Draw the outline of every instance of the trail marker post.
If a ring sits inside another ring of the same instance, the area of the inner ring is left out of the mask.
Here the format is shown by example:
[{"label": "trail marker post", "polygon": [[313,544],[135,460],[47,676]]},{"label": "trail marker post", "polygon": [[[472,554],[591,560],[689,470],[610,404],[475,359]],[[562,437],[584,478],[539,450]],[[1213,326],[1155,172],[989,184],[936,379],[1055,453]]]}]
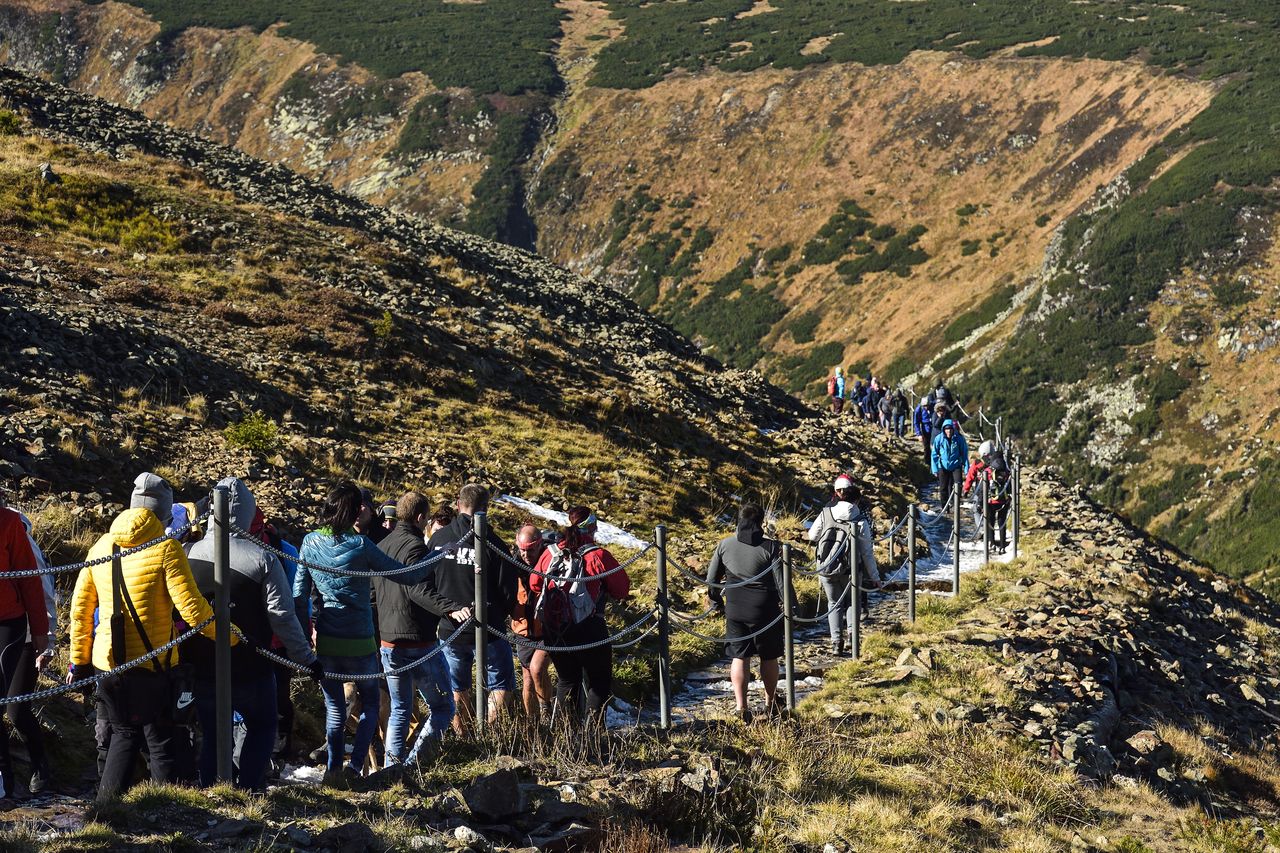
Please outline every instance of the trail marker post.
[{"label": "trail marker post", "polygon": [[908,604],[909,620],[914,623],[916,616],[916,571],[917,567],[916,548],[916,531],[917,507],[913,502],[908,509],[907,534],[908,564]]},{"label": "trail marker post", "polygon": [[219,781],[232,782],[234,745],[231,667],[230,577],[230,530],[229,491],[224,487],[216,487],[212,496],[214,524],[214,557],[215,673],[215,709],[217,776]]},{"label": "trail marker post", "polygon": [[487,676],[486,658],[487,652],[487,555],[488,531],[487,512],[477,512],[473,520],[475,564],[473,616],[475,620],[474,633],[475,677],[475,724],[477,732],[483,732],[486,726],[488,713]]},{"label": "trail marker post", "polygon": [[659,616],[658,636],[659,646],[658,677],[660,727],[665,730],[672,728],[671,696],[670,647],[670,604],[668,594],[666,527],[660,524],[655,531],[657,588]]},{"label": "trail marker post", "polygon": [[953,581],[952,596],[958,596],[960,587],[961,539],[961,494],[959,484],[955,484],[952,495],[954,501],[953,512]]},{"label": "trail marker post", "polygon": [[792,552],[790,544],[784,543],[782,547],[782,566],[783,584],[782,597],[784,621],[784,642],[785,688],[788,709],[793,712],[796,708],[796,702],[794,656],[794,637],[793,604],[794,599],[792,583]]}]

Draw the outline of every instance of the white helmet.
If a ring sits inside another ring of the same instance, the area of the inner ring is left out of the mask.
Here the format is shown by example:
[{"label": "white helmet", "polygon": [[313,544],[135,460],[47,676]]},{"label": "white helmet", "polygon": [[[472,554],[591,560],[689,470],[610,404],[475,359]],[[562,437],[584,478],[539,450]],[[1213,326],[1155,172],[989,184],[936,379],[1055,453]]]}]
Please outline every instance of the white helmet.
[{"label": "white helmet", "polygon": [[980,457],[985,458],[992,455],[995,449],[994,441],[988,440],[982,442],[979,448],[979,453]]}]

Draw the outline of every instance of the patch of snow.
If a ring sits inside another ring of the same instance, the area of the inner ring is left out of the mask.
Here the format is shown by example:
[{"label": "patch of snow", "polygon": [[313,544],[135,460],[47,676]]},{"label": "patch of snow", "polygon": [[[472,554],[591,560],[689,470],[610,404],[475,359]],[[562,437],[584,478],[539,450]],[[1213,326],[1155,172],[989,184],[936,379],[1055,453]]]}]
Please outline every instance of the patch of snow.
[{"label": "patch of snow", "polygon": [[[641,550],[648,546],[649,542],[605,521],[599,521],[595,538],[598,543],[604,545],[614,545],[633,550]],[[551,521],[563,526],[568,524],[568,518],[566,513],[547,508],[526,499],[511,495],[502,495],[497,501],[515,507],[536,517]]]},{"label": "patch of snow", "polygon": [[323,780],[324,770],[319,767],[286,764],[282,770],[280,776],[281,781],[295,783],[319,783]]}]

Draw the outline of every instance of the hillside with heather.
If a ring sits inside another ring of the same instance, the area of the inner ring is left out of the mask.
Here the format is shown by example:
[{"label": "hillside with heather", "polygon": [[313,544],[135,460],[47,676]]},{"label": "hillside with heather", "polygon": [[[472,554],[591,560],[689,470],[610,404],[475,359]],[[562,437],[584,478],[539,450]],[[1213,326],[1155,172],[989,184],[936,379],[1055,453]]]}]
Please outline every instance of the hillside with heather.
[{"label": "hillside with heather", "polygon": [[[38,536],[57,562],[74,561],[125,501],[134,472],[161,470],[190,499],[227,473],[245,477],[270,515],[298,532],[310,525],[326,482],[347,475],[387,495],[412,486],[444,500],[469,478],[549,507],[583,499],[640,536],[658,522],[672,527],[672,559],[698,571],[725,528],[722,514],[748,495],[774,507],[777,535],[802,548],[803,526],[833,473],[848,470],[873,501],[879,529],[924,496],[915,446],[855,421],[822,414],[751,372],[726,369],[614,290],[524,252],[369,205],[292,172],[7,69],[0,73],[0,226],[5,490],[32,513]],[[263,794],[143,784],[118,801],[92,808],[92,716],[78,698],[63,696],[41,705],[59,784],[0,813],[0,844],[11,850],[784,850],[1265,851],[1280,843],[1278,742],[1280,614],[1269,600],[1134,528],[1042,468],[1027,469],[1020,556],[973,568],[954,597],[923,594],[914,622],[903,613],[900,584],[875,598],[860,659],[842,662],[802,649],[806,697],[786,720],[743,725],[713,713],[664,733],[640,720],[596,737],[503,724],[472,740],[448,740],[440,759],[400,773],[367,776],[350,790],[284,779]],[[642,710],[653,702],[653,638],[616,658],[618,694]],[[721,666],[716,646],[684,635],[672,647],[678,679]],[[313,686],[295,682],[299,738],[317,740],[323,713]],[[654,601],[654,573],[647,559],[632,568],[636,599],[610,618],[622,625]],[[701,589],[681,580],[674,602],[690,614],[702,608]],[[521,516],[508,508],[494,512],[495,525],[508,534]],[[806,613],[817,607],[811,579],[798,590]]]},{"label": "hillside with heather", "polygon": [[6,0],[0,7],[0,60],[310,175],[366,200],[530,249],[632,296],[723,364],[759,370],[787,391],[811,400],[834,364],[923,390],[939,374],[960,382],[965,400],[1003,414],[1031,442],[1027,449],[1144,527],[1222,569],[1269,589],[1278,546],[1270,532],[1280,511],[1263,485],[1277,460],[1274,374],[1276,105],[1274,10],[1262,3],[958,2],[701,0],[695,3],[600,0],[373,3],[357,26],[331,1],[299,4]]}]

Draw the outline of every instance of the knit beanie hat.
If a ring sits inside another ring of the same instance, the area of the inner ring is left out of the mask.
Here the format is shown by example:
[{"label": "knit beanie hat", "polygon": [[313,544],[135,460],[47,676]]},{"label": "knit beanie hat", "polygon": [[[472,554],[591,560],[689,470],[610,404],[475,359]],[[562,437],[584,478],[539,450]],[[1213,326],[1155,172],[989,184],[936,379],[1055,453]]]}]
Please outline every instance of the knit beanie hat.
[{"label": "knit beanie hat", "polygon": [[129,507],[135,509],[141,508],[151,510],[166,528],[173,522],[173,495],[172,488],[164,478],[150,472],[145,472],[136,477]]}]

